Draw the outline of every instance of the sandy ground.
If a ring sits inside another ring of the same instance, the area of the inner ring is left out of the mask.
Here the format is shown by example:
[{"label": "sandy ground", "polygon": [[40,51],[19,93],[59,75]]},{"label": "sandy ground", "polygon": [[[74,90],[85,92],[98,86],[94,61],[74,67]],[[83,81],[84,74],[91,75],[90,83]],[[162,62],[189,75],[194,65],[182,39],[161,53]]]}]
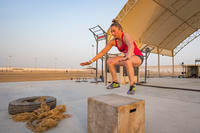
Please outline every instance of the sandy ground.
[{"label": "sandy ground", "polygon": [[93,78],[95,77],[95,73],[71,73],[62,71],[60,72],[52,71],[44,72],[46,71],[38,72],[0,72],[0,82],[11,82],[32,81],[36,81],[53,80],[66,80],[82,78]]},{"label": "sandy ground", "polygon": [[[75,70],[56,69],[58,70],[53,69],[37,68],[38,69],[30,68],[18,68],[12,67],[14,68],[0,68],[0,82],[8,82],[35,81],[54,80],[66,80],[82,78],[94,78],[96,74],[95,75],[96,71],[94,70],[84,70],[84,71],[79,69]],[[160,69],[160,75],[161,77],[165,77],[172,76],[172,67],[170,66],[161,66]],[[158,70],[157,66],[148,66],[147,75],[147,77],[158,77]],[[181,73],[183,70],[182,66],[178,65],[176,65],[174,71],[175,72],[173,76],[177,77],[182,74]],[[145,66],[141,66],[140,69],[140,77],[144,77]],[[100,72],[99,75],[101,75]]]}]

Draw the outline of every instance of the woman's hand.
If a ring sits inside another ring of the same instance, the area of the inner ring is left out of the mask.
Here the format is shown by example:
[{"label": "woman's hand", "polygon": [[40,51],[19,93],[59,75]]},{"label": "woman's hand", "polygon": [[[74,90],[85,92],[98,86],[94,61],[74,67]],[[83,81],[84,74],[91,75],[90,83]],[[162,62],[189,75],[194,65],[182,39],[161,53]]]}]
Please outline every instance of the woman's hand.
[{"label": "woman's hand", "polygon": [[81,66],[90,65],[92,63],[89,61],[85,62],[80,63]]},{"label": "woman's hand", "polygon": [[129,58],[130,57],[126,56],[124,57],[120,60],[119,61],[119,62],[128,60]]}]

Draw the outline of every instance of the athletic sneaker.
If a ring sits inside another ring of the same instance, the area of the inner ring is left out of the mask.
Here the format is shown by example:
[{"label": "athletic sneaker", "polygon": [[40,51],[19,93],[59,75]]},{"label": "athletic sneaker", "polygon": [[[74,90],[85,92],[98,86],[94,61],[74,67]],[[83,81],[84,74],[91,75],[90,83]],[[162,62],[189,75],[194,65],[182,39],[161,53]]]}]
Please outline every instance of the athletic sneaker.
[{"label": "athletic sneaker", "polygon": [[117,82],[112,82],[108,87],[107,85],[107,89],[112,89],[120,87],[120,84]]},{"label": "athletic sneaker", "polygon": [[130,86],[130,88],[128,92],[127,93],[127,94],[132,95],[136,94],[135,93],[135,86]]}]

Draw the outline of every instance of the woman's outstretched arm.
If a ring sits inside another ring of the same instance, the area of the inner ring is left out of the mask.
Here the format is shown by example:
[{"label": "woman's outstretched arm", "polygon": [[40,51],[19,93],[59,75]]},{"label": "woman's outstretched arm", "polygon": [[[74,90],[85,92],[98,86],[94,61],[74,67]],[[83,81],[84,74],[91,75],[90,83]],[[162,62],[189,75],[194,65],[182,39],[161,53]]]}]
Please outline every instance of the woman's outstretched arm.
[{"label": "woman's outstretched arm", "polygon": [[94,62],[106,54],[113,46],[114,44],[115,46],[114,40],[109,41],[108,43],[103,50],[102,50],[93,58],[89,61],[81,63],[79,64],[82,66],[88,65]]}]

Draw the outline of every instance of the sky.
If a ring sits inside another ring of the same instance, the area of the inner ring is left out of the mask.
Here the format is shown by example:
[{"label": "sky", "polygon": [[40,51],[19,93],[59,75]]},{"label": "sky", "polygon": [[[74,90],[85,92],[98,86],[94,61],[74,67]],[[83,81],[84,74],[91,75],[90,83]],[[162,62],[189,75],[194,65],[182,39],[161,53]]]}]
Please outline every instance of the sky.
[{"label": "sky", "polygon": [[[82,62],[90,60],[95,54],[95,47],[91,46],[96,44],[95,40],[89,28],[99,25],[106,31],[109,27],[113,18],[115,18],[128,0],[0,0],[0,67],[20,67],[55,68],[84,68],[79,65]],[[197,38],[189,44],[175,56],[175,64],[179,64],[183,61],[186,64],[194,64],[194,60],[200,57],[199,51],[200,49],[200,38]],[[157,65],[157,55],[151,54],[148,60],[148,65]],[[161,56],[161,65],[171,65],[171,57]],[[105,42],[103,40],[99,45],[99,51],[105,46]],[[112,48],[111,52],[116,53],[116,48]]]}]

